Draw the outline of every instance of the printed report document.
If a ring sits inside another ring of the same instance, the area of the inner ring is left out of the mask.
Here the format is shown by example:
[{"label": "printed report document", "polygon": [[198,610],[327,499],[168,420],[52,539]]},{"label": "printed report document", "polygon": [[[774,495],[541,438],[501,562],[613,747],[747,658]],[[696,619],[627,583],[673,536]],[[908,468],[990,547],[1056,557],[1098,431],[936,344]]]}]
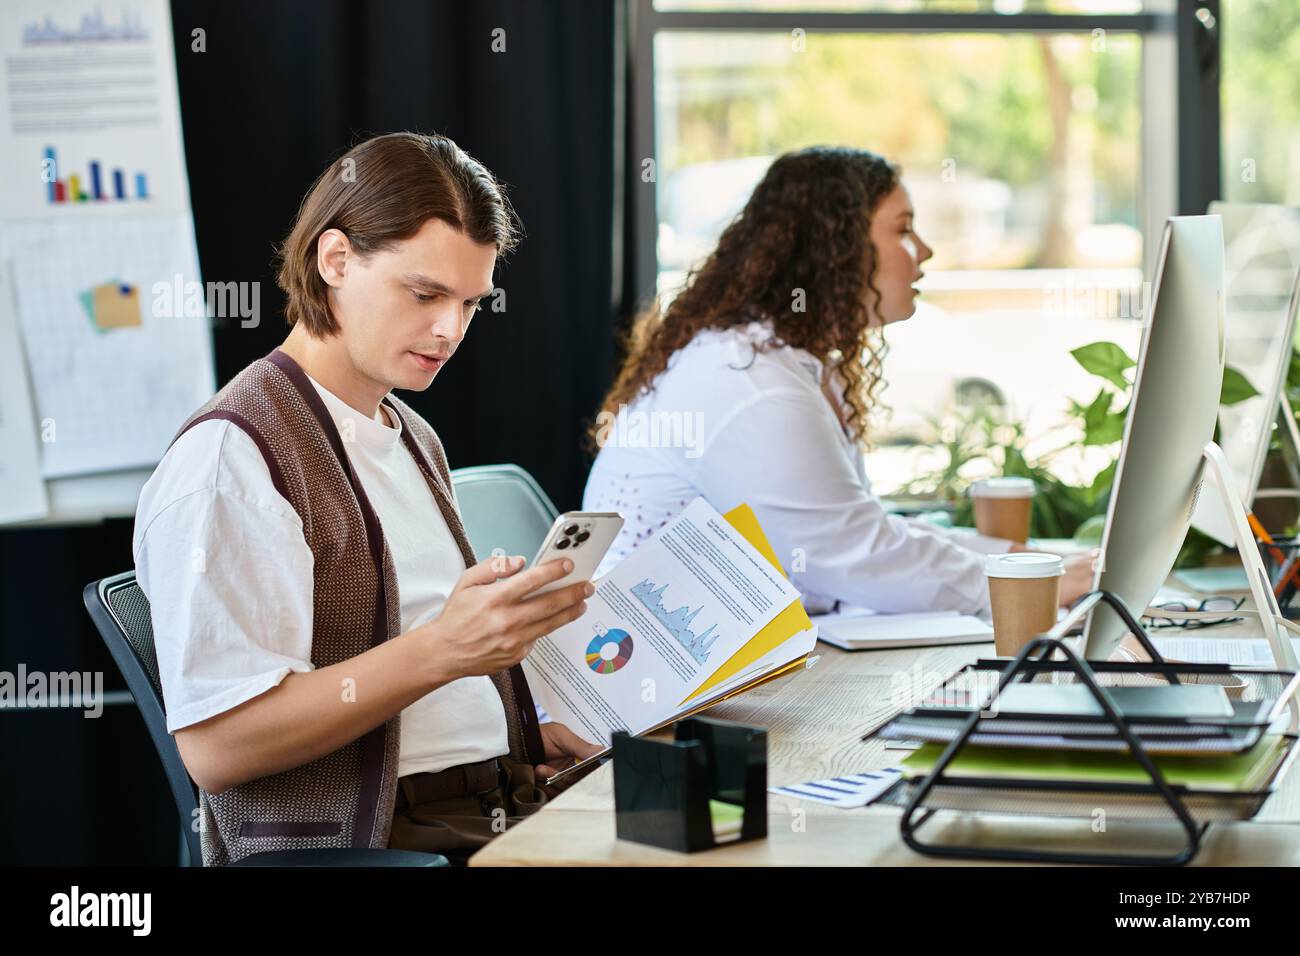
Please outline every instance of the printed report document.
[{"label": "printed report document", "polygon": [[643,734],[806,665],[817,633],[748,506],[742,505],[724,516],[700,497],[595,584],[596,590],[583,617],[539,639],[523,664],[536,702],[580,736],[609,748],[615,731]]}]

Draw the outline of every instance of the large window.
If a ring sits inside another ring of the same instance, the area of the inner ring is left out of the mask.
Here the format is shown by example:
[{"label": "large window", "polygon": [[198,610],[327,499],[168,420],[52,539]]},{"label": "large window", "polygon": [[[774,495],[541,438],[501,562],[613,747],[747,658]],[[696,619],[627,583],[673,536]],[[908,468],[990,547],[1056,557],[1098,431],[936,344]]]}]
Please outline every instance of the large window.
[{"label": "large window", "polygon": [[[635,29],[642,32],[637,83],[653,83],[651,131],[634,118],[657,163],[652,260],[659,292],[670,295],[739,209],[775,154],[808,145],[830,142],[875,150],[900,163],[918,212],[917,227],[934,250],[917,316],[888,330],[884,401],[892,411],[869,463],[874,483],[887,494],[926,467],[937,425],[969,403],[995,401],[1043,442],[1058,441],[1069,400],[1091,401],[1097,384],[1068,354],[1076,346],[1104,338],[1135,351],[1143,305],[1142,274],[1150,254],[1149,221],[1176,211],[1151,199],[1168,196],[1173,152],[1149,149],[1143,102],[1151,97],[1149,45],[1156,23],[1130,0],[845,0],[746,2],[738,0],[642,0]],[[1104,460],[1080,455],[1060,465],[1082,478]],[[651,78],[642,72],[647,51],[653,64]]]},{"label": "large window", "polygon": [[1144,8],[1141,0],[811,0],[681,0],[654,0],[654,7],[659,11],[804,12],[814,10],[824,12],[949,12],[953,13],[990,12],[1001,14],[1016,14],[1033,11],[1040,12],[1092,14],[1115,13],[1138,13]]},{"label": "large window", "polygon": [[1223,8],[1223,198],[1232,201],[1300,205],[1300,3],[1295,0],[1231,0]]},{"label": "large window", "polygon": [[722,225],[736,212],[775,154],[804,146],[833,143],[872,149],[902,164],[936,254],[930,269],[970,286],[1004,282],[988,270],[1129,269],[1141,266],[1142,248],[1137,197],[1140,176],[1139,99],[1140,40],[1135,35],[1002,35],[731,34],[677,32],[656,37],[655,113],[660,176],[658,261],[661,272],[684,268],[711,247]]}]

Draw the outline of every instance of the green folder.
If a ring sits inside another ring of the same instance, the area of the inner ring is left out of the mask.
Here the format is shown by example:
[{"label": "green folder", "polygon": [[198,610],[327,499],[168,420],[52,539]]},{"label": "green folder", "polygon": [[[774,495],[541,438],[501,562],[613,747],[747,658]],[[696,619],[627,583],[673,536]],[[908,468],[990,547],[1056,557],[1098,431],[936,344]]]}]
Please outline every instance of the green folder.
[{"label": "green folder", "polygon": [[742,833],[744,814],[744,807],[724,801],[709,799],[709,805],[715,841],[721,842],[727,840],[738,838]]},{"label": "green folder", "polygon": [[[979,777],[1070,782],[1122,783],[1149,783],[1150,777],[1130,754],[1067,751],[967,745],[963,748],[944,771],[945,778]],[[1287,743],[1284,737],[1274,734],[1263,736],[1255,746],[1239,754],[1224,756],[1153,756],[1152,760],[1169,783],[1200,791],[1225,792],[1253,792],[1266,784]],[[901,766],[906,778],[930,775],[947,744],[926,743],[903,760]]]}]

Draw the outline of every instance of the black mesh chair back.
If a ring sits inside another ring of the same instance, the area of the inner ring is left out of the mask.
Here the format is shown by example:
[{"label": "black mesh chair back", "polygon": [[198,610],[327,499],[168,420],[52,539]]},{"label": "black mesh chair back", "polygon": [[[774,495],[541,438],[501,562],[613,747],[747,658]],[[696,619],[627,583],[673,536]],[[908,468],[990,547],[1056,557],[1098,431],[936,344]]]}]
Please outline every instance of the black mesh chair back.
[{"label": "black mesh chair back", "polygon": [[166,715],[158,669],[149,602],[137,583],[133,570],[86,585],[83,598],[88,611],[133,696],[160,759],[178,811],[191,865],[200,865],[202,859],[198,821],[198,792],[185,768],[174,740],[166,728]]},{"label": "black mesh chair back", "polygon": [[[175,740],[166,730],[166,714],[158,668],[150,606],[132,571],[87,584],[83,592],[84,602],[136,702],[163,766],[180,818],[188,866],[202,866],[202,856],[198,810],[198,792],[181,759]],[[235,866],[305,866],[446,867],[449,861],[442,855],[400,850],[360,848],[337,848],[278,851],[256,854],[240,860]]]}]

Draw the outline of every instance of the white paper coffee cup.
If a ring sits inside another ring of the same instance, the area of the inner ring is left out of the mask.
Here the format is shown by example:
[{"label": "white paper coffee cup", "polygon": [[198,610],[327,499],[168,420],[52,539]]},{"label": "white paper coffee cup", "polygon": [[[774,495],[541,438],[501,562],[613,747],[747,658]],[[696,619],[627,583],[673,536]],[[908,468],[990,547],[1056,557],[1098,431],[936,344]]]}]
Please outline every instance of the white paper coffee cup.
[{"label": "white paper coffee cup", "polygon": [[1026,643],[1055,626],[1060,598],[1060,584],[1064,571],[1064,560],[1058,555],[1034,552],[1019,552],[988,556],[985,563],[993,620],[995,648],[998,656],[1014,656]]},{"label": "white paper coffee cup", "polygon": [[1031,479],[1015,477],[999,477],[980,480],[971,484],[969,493],[973,501],[976,528],[981,534],[1022,543],[1028,540],[1033,499],[1036,491],[1035,483]]}]

